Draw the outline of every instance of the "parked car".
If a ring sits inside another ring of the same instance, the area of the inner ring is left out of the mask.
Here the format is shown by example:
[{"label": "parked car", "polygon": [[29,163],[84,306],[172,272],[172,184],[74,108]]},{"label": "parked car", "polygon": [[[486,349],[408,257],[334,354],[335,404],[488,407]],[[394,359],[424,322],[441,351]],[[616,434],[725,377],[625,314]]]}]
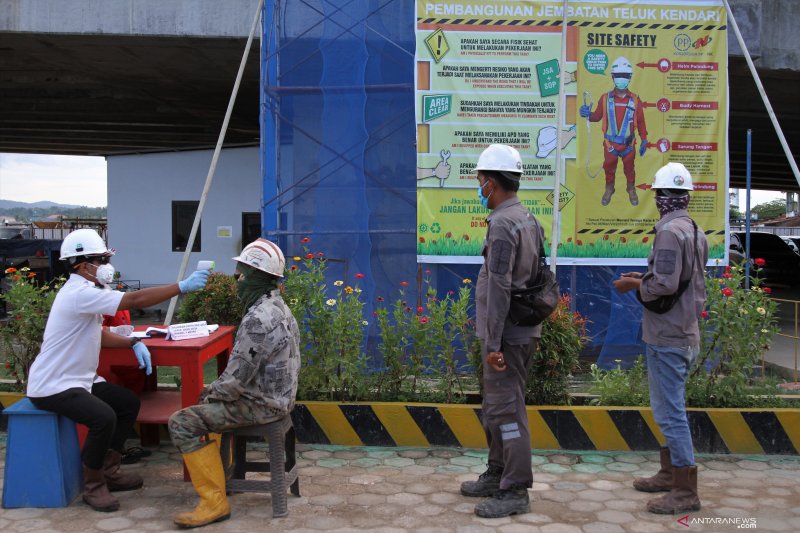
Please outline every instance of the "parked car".
[{"label": "parked car", "polygon": [[[765,263],[760,277],[769,283],[794,286],[800,284],[800,257],[780,236],[770,233],[752,231],[750,235],[750,260],[764,259]],[[732,253],[745,254],[745,231],[731,232],[730,241],[730,248]]]},{"label": "parked car", "polygon": [[794,249],[800,255],[800,237],[796,236],[783,236],[782,239]]}]

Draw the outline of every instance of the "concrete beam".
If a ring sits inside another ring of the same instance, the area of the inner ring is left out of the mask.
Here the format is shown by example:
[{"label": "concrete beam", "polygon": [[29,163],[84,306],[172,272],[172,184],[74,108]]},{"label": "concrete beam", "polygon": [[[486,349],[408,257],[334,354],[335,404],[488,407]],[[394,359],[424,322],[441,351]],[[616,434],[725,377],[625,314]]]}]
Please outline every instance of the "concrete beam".
[{"label": "concrete beam", "polygon": [[0,0],[0,33],[5,32],[56,34],[101,34],[167,36],[220,37],[247,37],[258,0],[27,0]]}]

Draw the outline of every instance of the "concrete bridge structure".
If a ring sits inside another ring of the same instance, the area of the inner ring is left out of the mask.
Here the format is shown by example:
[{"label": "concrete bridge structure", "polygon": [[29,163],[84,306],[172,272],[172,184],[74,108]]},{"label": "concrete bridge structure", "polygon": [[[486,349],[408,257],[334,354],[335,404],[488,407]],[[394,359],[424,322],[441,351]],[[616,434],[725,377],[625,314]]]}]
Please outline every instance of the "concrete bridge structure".
[{"label": "concrete bridge structure", "polygon": [[[0,152],[89,155],[108,155],[211,148],[215,145],[257,2],[249,0],[0,0]],[[800,152],[800,34],[796,29],[799,18],[794,0],[731,0],[731,6],[791,148]],[[745,130],[753,129],[753,188],[800,191],[732,31],[728,33],[730,56],[730,186],[743,188],[745,175]],[[259,59],[257,46],[251,52],[226,140],[226,147],[258,145]],[[395,0],[408,3],[409,21],[398,21],[413,32],[413,0]]]}]

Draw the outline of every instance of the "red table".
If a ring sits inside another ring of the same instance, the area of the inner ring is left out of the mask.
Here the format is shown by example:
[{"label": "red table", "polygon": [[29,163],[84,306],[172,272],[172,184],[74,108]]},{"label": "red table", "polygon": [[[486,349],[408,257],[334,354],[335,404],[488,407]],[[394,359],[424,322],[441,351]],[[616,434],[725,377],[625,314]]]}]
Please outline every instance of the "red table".
[{"label": "red table", "polygon": [[[162,337],[146,338],[142,340],[151,352],[153,372],[149,377],[141,398],[141,408],[137,420],[142,426],[142,444],[158,443],[158,427],[153,424],[165,424],[171,414],[184,407],[195,405],[204,386],[203,379],[203,365],[212,358],[217,358],[218,375],[224,371],[233,345],[235,326],[220,326],[218,330],[205,337],[177,341],[166,340]],[[139,366],[131,348],[103,348],[100,353],[98,374],[107,379],[111,378],[111,366]],[[156,369],[160,366],[176,366],[181,368],[181,392],[163,391],[157,390]],[[144,331],[148,326],[136,326],[135,331]]]}]

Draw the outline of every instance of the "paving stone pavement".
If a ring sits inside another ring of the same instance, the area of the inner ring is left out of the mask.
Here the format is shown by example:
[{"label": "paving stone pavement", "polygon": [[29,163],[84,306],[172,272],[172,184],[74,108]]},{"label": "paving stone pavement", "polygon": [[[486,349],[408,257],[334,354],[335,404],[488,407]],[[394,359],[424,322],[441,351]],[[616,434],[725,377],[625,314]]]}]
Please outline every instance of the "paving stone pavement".
[{"label": "paving stone pavement", "polygon": [[[472,512],[477,500],[460,496],[459,483],[473,478],[485,469],[486,451],[444,448],[423,449],[298,445],[301,498],[289,496],[289,517],[273,519],[269,494],[240,494],[231,496],[232,519],[202,528],[202,532],[322,532],[432,533],[443,532],[472,533],[653,533],[675,531],[725,532],[737,530],[742,522],[753,523],[757,531],[800,531],[800,456],[753,456],[699,455],[698,460],[702,511],[690,514],[688,527],[677,522],[678,516],[657,516],[643,510],[650,495],[632,490],[631,483],[635,477],[653,474],[658,468],[658,453],[535,451],[531,513],[500,519],[481,519]],[[122,506],[116,513],[96,513],[78,499],[64,509],[0,509],[0,532],[138,532],[175,530],[171,519],[176,512],[192,509],[197,500],[190,483],[183,482],[180,455],[172,445],[162,444],[140,463],[123,467],[143,474],[145,485],[142,490],[118,493]],[[265,458],[264,446],[252,443],[247,455],[254,460]],[[0,457],[5,457],[5,435],[0,435]]]}]

